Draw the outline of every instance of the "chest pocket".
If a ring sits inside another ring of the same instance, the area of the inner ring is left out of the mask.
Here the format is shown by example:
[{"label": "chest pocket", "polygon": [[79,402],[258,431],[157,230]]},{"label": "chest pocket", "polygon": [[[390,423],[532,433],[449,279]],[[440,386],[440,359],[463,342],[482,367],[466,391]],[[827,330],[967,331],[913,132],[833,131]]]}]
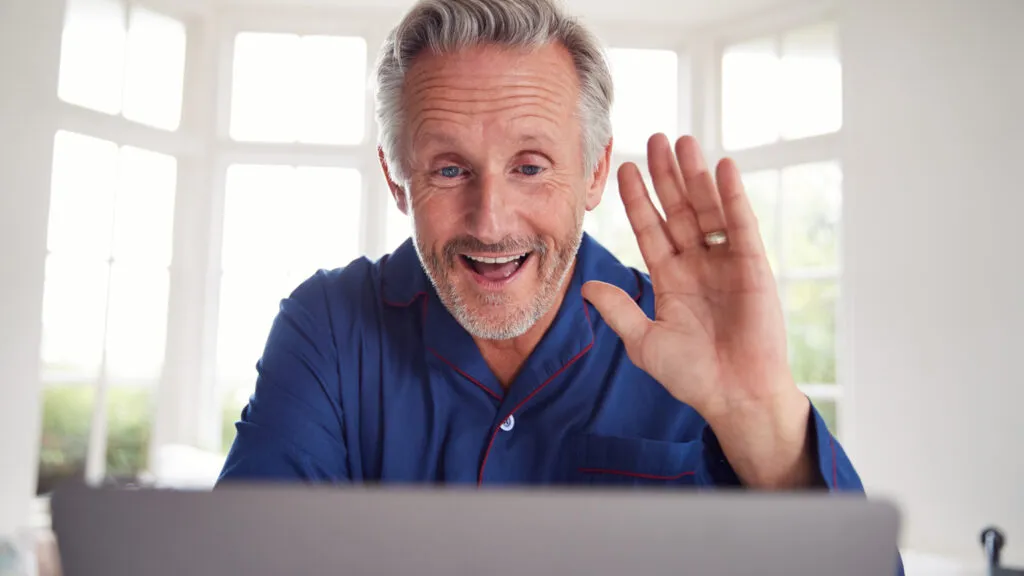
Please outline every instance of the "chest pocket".
[{"label": "chest pocket", "polygon": [[583,434],[577,438],[575,468],[570,475],[579,483],[601,485],[649,486],[696,485],[696,476],[702,452],[701,441],[681,442],[671,442],[634,438],[623,438],[590,434]]}]

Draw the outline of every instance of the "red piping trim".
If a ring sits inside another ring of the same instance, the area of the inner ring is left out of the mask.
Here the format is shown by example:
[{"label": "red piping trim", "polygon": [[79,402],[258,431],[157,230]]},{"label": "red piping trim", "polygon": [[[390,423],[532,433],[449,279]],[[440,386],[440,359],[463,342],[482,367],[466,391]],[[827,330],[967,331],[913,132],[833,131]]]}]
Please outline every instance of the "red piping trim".
[{"label": "red piping trim", "polygon": [[[444,357],[432,347],[426,347],[430,352],[450,367],[494,398],[500,401],[502,398],[493,391],[460,369],[453,363]],[[423,307],[423,321],[426,322],[427,302],[427,292],[418,292],[409,302],[403,303],[395,303],[385,300],[384,303],[391,306],[400,307],[407,307],[412,305],[419,297],[424,297],[422,301]]]},{"label": "red piping trim", "polygon": [[[591,328],[591,340],[586,347],[569,360],[559,369],[521,401],[517,404],[505,418],[500,421],[504,422],[527,402],[570,366],[578,360],[591,349],[594,343],[593,331],[589,314],[588,303],[584,301],[583,305],[588,324]],[[490,452],[500,428],[495,428],[493,431],[478,472],[478,487],[482,486],[484,471]]]},{"label": "red piping trim", "polygon": [[483,390],[496,399],[500,401],[502,398],[493,391],[456,366],[455,364],[442,356],[442,355],[432,348],[428,347],[427,349],[451,368]]},{"label": "red piping trim", "polygon": [[643,295],[643,283],[642,278],[639,272],[633,269],[635,280],[637,283],[637,294],[633,297],[634,301],[639,302]]},{"label": "red piping trim", "polygon": [[402,303],[398,303],[387,300],[382,298],[383,302],[387,305],[395,307],[407,307],[411,305],[419,298],[427,295],[427,292],[422,291],[415,294],[408,302]]},{"label": "red piping trim", "polygon": [[832,454],[832,485],[833,489],[837,489],[837,472],[836,451],[835,444],[833,438],[830,433],[829,441],[830,445]]},{"label": "red piping trim", "polygon": [[676,480],[685,477],[694,475],[696,471],[687,471],[676,475],[670,476],[656,475],[619,470],[595,468],[579,468],[578,471],[585,474],[598,474],[615,475],[654,480]]}]

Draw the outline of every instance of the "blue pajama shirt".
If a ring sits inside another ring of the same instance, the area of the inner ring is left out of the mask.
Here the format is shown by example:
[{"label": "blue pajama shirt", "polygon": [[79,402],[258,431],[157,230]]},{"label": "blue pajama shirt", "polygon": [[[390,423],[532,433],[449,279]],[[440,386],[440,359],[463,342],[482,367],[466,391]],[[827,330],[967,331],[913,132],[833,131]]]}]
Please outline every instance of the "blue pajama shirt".
[{"label": "blue pajama shirt", "polygon": [[[236,425],[237,433],[218,482],[276,480],[322,483],[430,483],[493,485],[539,484],[566,485],[737,487],[741,485],[709,426],[693,408],[676,400],[659,383],[631,363],[619,338],[580,292],[584,281],[601,280],[629,292],[649,317],[654,315],[654,297],[649,277],[622,264],[594,239],[585,234],[569,288],[553,323],[506,392],[501,387],[470,336],[446,310],[426,276],[411,241],[374,263],[362,257],[341,269],[317,272],[282,302],[259,362],[256,388]],[[862,482],[839,442],[831,435],[819,413],[812,407],[809,426],[819,485],[833,491],[863,492]],[[904,574],[902,562],[897,558],[895,573]]]},{"label": "blue pajama shirt", "polygon": [[[236,425],[237,435],[219,480],[290,479],[313,482],[472,483],[483,485],[518,484],[738,486],[739,482],[705,420],[630,361],[622,343],[593,306],[581,297],[581,286],[590,279],[611,283],[630,293],[646,313],[653,318],[654,298],[649,276],[623,265],[595,240],[585,234],[568,291],[555,320],[507,391],[498,384],[472,339],[444,307],[422,269],[411,240],[376,262],[361,258],[340,269],[318,272],[282,301],[260,361],[255,391]],[[810,425],[819,483],[832,490],[864,490],[853,465],[816,410],[812,410]]]}]

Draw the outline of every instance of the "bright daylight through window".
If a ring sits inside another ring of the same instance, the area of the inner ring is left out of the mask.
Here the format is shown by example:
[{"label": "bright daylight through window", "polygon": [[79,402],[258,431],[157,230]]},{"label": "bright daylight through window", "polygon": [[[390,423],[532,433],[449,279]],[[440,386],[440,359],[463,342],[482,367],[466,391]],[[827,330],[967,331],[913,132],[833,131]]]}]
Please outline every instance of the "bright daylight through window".
[{"label": "bright daylight through window", "polygon": [[[357,169],[303,164],[317,162],[311,145],[360,145],[366,138],[364,127],[369,114],[365,92],[368,57],[366,40],[358,37],[297,35],[242,32],[235,37],[232,64],[230,136],[242,146],[256,147],[267,142],[294,144],[289,165],[233,164],[227,168],[222,243],[219,309],[217,325],[216,381],[221,422],[221,449],[226,451],[235,436],[234,424],[254,387],[257,374],[255,367],[281,300],[319,268],[330,269],[343,266],[362,254],[363,220],[363,176]],[[359,148],[372,158],[373,148]]]},{"label": "bright daylight through window", "polygon": [[[795,377],[821,412],[833,431],[837,431],[837,401],[841,396],[836,371],[837,310],[840,272],[839,250],[842,191],[842,171],[836,158],[826,156],[797,159],[744,175],[744,180],[759,220],[764,241],[778,282],[787,321],[790,359]],[[827,23],[787,31],[776,36],[748,41],[726,47],[721,62],[721,136],[724,148],[754,159],[787,157],[786,142],[816,136],[833,137],[842,126],[842,85],[835,24]]]},{"label": "bright daylight through window", "polygon": [[[161,376],[165,346],[177,161],[173,156],[61,129],[55,136],[43,311],[42,371],[44,408],[37,491],[48,492],[58,480],[74,475],[132,477],[146,470],[155,394]],[[111,126],[125,120],[158,131],[174,131],[180,122],[186,42],[185,27],[178,21],[142,8],[127,10],[122,3],[109,0],[69,0],[62,45],[58,96],[67,106],[111,115]]]}]

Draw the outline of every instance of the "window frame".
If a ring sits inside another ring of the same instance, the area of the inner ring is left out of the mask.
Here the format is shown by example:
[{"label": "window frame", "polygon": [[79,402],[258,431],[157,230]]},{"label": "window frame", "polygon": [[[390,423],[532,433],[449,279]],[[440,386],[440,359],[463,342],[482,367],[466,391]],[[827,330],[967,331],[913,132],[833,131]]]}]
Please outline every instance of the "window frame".
[{"label": "window frame", "polygon": [[[190,384],[190,394],[204,399],[188,420],[199,426],[200,432],[192,443],[205,450],[219,453],[221,449],[221,426],[223,389],[218,380],[216,347],[220,307],[220,290],[227,174],[232,165],[247,164],[347,168],[357,170],[361,176],[360,205],[361,221],[365,223],[386,223],[389,193],[377,160],[377,130],[374,114],[374,96],[371,82],[377,49],[388,32],[387,25],[402,14],[392,12],[388,18],[373,10],[343,10],[357,17],[338,18],[335,10],[259,7],[245,10],[231,8],[219,11],[219,18],[212,32],[213,45],[208,53],[217,61],[213,82],[215,112],[208,144],[212,159],[212,179],[209,186],[206,220],[209,224],[209,239],[203,256],[207,264],[201,280],[206,303],[202,318],[205,347],[193,350],[192,358],[202,377]],[[230,135],[231,105],[235,37],[244,32],[295,34],[300,36],[317,35],[354,36],[363,38],[367,42],[363,140],[356,144],[265,143],[233,140]],[[387,251],[385,226],[364,225],[360,230],[359,253],[375,259]]]},{"label": "window frame", "polygon": [[[789,140],[781,138],[769,144],[734,150],[724,150],[722,143],[722,59],[727,48],[738,43],[769,37],[780,47],[783,35],[789,31],[826,22],[840,22],[838,10],[833,1],[783,10],[761,17],[747,19],[707,29],[697,41],[703,48],[699,51],[704,60],[698,66],[707,76],[698,82],[702,87],[694,96],[701,101],[694,112],[702,116],[694,119],[701,125],[708,162],[716,162],[725,156],[733,159],[743,173],[784,169],[809,163],[834,162],[843,170],[842,136],[846,121],[835,132]],[[849,446],[853,434],[852,425],[851,380],[845,358],[846,299],[843,295],[845,270],[843,265],[842,248],[846,243],[843,213],[847,191],[845,187],[841,191],[843,200],[840,206],[837,265],[835,270],[787,270],[783,254],[777,254],[778,266],[776,277],[780,301],[785,304],[789,282],[804,280],[834,281],[838,291],[835,306],[836,328],[834,336],[836,363],[836,383],[800,382],[797,387],[812,400],[834,401],[837,421],[835,433]],[[774,246],[782,245],[783,226],[775,226]],[[837,48],[842,65],[841,44],[837,38]],[[782,210],[783,202],[778,202],[778,210]]]},{"label": "window frame", "polygon": [[[196,30],[197,13],[183,11],[171,2],[120,0],[125,12],[123,23],[127,31],[133,9],[142,8],[178,20],[185,28],[185,65],[181,116],[177,128],[170,130],[126,119],[122,110],[115,114],[108,114],[65,101],[53,94],[54,134],[64,131],[108,141],[116,146],[119,154],[122,148],[128,146],[173,157],[176,163],[175,201],[172,228],[172,257],[167,266],[159,269],[167,271],[169,283],[167,309],[169,315],[174,284],[173,278],[176,262],[180,257],[176,250],[177,226],[182,208],[177,200],[182,188],[182,158],[191,155],[200,147],[200,143],[185,127],[185,102],[188,98],[188,84],[190,49]],[[41,397],[50,389],[64,387],[92,387],[95,393],[86,448],[85,481],[94,484],[101,483],[106,474],[106,456],[109,440],[108,433],[109,423],[106,402],[111,387],[131,387],[150,388],[157,399],[164,385],[170,335],[169,325],[164,339],[163,366],[160,373],[152,378],[118,377],[107,373],[105,353],[96,376],[88,377],[53,373],[47,370],[40,357],[39,372],[39,393]],[[111,303],[110,286],[113,270],[118,260],[111,255],[102,260],[107,269],[104,333],[106,338]],[[155,435],[160,411],[155,406],[150,416],[152,424],[151,438]],[[153,452],[151,448],[146,458],[152,463]],[[122,78],[122,92],[128,79]],[[41,465],[37,454],[35,466]],[[46,258],[54,253],[47,249]]]}]

